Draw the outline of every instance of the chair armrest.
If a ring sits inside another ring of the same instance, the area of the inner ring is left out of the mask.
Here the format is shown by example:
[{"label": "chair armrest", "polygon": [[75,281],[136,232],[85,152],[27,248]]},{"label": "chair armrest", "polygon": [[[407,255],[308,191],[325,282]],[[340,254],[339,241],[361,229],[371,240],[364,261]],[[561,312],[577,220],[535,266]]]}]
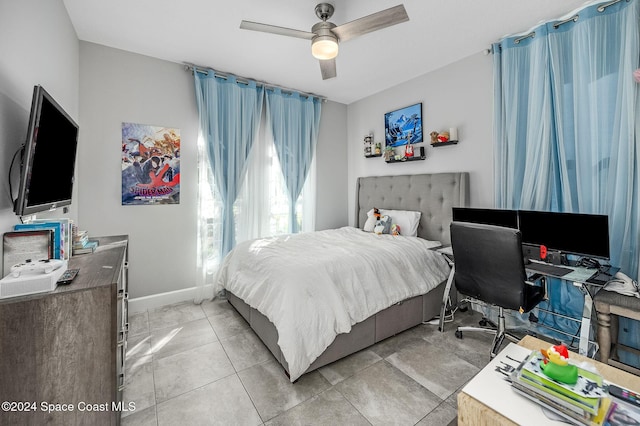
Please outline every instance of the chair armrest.
[{"label": "chair armrest", "polygon": [[529,285],[536,285],[538,281],[542,281],[543,286],[546,282],[546,278],[544,275],[536,273],[529,277],[528,278],[525,282]]}]

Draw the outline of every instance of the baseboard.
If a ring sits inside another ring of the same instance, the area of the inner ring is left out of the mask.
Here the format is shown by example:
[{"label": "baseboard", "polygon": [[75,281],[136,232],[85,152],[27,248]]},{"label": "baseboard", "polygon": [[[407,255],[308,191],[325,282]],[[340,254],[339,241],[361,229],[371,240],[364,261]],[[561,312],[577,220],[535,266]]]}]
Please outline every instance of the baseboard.
[{"label": "baseboard", "polygon": [[128,310],[129,314],[133,314],[146,311],[146,310],[153,309],[172,304],[188,301],[192,301],[196,298],[197,290],[196,286],[184,289],[130,299],[128,303]]}]

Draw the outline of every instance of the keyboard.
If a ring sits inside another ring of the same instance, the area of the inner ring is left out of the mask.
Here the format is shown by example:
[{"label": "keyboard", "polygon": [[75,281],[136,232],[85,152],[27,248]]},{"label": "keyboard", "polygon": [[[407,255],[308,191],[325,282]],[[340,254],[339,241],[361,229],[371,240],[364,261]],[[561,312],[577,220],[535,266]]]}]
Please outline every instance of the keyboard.
[{"label": "keyboard", "polygon": [[552,265],[543,263],[532,262],[526,265],[525,264],[526,269],[548,275],[551,275],[561,277],[569,273],[573,272],[573,269],[556,265]]}]

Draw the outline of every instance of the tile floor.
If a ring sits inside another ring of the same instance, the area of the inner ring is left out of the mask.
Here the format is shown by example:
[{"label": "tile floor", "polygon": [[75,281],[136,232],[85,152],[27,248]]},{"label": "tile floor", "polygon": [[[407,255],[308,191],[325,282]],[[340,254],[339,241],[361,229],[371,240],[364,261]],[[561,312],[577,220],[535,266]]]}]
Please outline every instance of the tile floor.
[{"label": "tile floor", "polygon": [[281,367],[244,320],[224,299],[200,304],[182,303],[130,316],[130,333],[128,341],[125,402],[134,401],[137,410],[123,414],[124,425],[370,425],[455,425],[457,412],[456,396],[459,391],[489,360],[491,336],[469,332],[462,340],[454,338],[455,325],[475,324],[480,317],[478,313],[458,312],[454,323],[447,323],[445,333],[437,332],[437,325],[420,325],[339,361],[303,376],[294,384],[290,383]]}]

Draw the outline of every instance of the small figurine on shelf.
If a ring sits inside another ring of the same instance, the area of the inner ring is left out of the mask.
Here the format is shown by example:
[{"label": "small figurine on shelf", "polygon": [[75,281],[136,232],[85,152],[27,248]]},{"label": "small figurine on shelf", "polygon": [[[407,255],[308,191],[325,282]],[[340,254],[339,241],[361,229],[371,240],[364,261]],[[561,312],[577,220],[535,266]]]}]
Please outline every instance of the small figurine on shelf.
[{"label": "small figurine on shelf", "polygon": [[405,148],[405,157],[408,158],[412,158],[414,155],[414,149],[413,145],[409,144],[407,144]]},{"label": "small figurine on shelf", "polygon": [[437,138],[439,143],[440,142],[445,142],[449,141],[449,132],[445,131],[440,133],[439,134]]},{"label": "small figurine on shelf", "polygon": [[431,144],[439,143],[438,142],[438,133],[437,131],[433,131],[430,133],[431,139]]},{"label": "small figurine on shelf", "polygon": [[375,155],[381,155],[381,143],[379,142],[375,144]]},{"label": "small figurine on shelf", "polygon": [[385,161],[389,162],[393,158],[395,154],[394,152],[394,148],[391,146],[386,146],[385,148],[384,157]]},{"label": "small figurine on shelf", "polygon": [[372,154],[372,147],[373,135],[371,134],[364,137],[364,153],[365,157],[370,157]]}]

